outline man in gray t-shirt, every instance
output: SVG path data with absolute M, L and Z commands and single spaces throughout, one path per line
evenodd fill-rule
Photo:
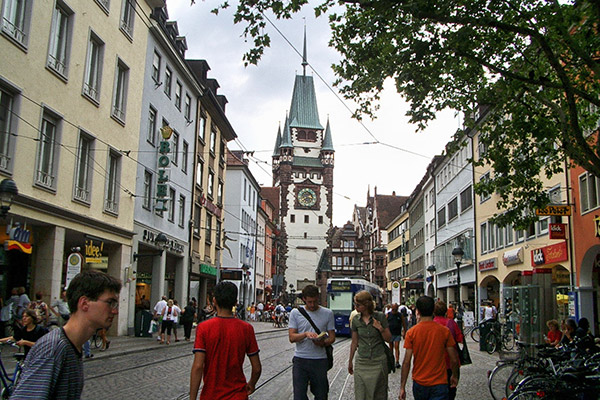
M 319 289 L 313 285 L 307 285 L 301 293 L 306 306 L 304 308 L 321 332 L 326 332 L 327 336 L 320 337 L 307 319 L 296 309 L 292 309 L 289 320 L 289 342 L 297 344 L 293 360 L 293 376 L 294 400 L 302 400 L 307 399 L 307 389 L 310 381 L 311 390 L 316 400 L 326 400 L 329 388 L 327 376 L 327 358 L 325 347 L 332 344 L 335 340 L 334 316 L 332 311 L 319 305 Z

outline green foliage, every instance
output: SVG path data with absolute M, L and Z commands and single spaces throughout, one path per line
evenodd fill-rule
M 483 125 L 475 117 L 466 121 L 467 129 L 477 126 L 488 149 L 480 163 L 489 163 L 495 172 L 489 180 L 474 186 L 477 193 L 494 193 L 500 194 L 498 222 L 524 226 L 531 222 L 531 210 L 548 203 L 548 198 L 540 177 L 550 177 L 564 170 L 567 159 L 600 177 L 599 143 L 587 134 L 597 129 L 600 116 L 600 7 L 597 1 L 521 0 L 354 0 L 342 1 L 326 0 L 315 8 L 315 15 L 327 15 L 332 29 L 331 45 L 341 54 L 340 62 L 332 67 L 338 77 L 335 84 L 343 95 L 359 104 L 355 117 L 375 115 L 385 79 L 393 79 L 397 90 L 410 104 L 409 119 L 422 131 L 439 111 L 448 108 L 464 112 L 468 116 L 477 116 L 482 105 L 490 110 Z M 308 4 L 307 0 L 240 0 L 233 21 L 247 25 L 243 35 L 253 38 L 254 47 L 244 56 L 245 64 L 256 64 L 270 43 L 263 12 L 270 11 L 278 18 L 289 19 L 304 6 Z

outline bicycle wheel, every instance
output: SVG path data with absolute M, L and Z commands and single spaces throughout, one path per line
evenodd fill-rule
M 100 336 L 96 334 L 94 334 L 90 340 L 91 340 L 91 344 L 97 349 L 101 347 L 102 345 L 102 340 Z
M 0 389 L 0 399 L 4 400 L 8 400 L 11 394 L 9 389 L 5 387 L 2 387 L 1 391 Z
M 488 382 L 488 386 L 491 394 L 494 400 L 500 400 L 504 399 L 509 396 L 506 390 L 507 386 L 507 382 L 512 375 L 515 370 L 515 364 L 511 363 L 505 363 L 497 366 L 493 369 L 490 375 Z
M 503 338 L 502 343 L 504 349 L 508 351 L 512 350 L 514 348 L 515 344 L 515 339 L 512 330 L 506 330 L 502 338 Z
M 488 354 L 492 354 L 496 351 L 497 347 L 497 344 L 498 340 L 496 335 L 494 332 L 490 332 L 485 338 L 484 344 L 488 353 Z
M 507 381 L 506 382 L 506 387 L 505 389 L 507 397 L 508 397 L 514 392 L 518 385 L 524 377 L 525 376 L 521 373 L 520 373 L 519 369 L 515 367 L 512 372 Z
M 472 339 L 476 342 L 478 343 L 480 339 L 480 328 L 478 327 L 474 327 L 471 332 L 470 334 Z

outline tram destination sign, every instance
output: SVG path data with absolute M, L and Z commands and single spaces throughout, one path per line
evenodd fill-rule
M 331 291 L 347 291 L 351 290 L 351 282 L 347 280 L 332 280 L 331 283 Z
M 547 207 L 541 208 L 536 209 L 536 216 L 571 216 L 571 205 L 548 205 Z

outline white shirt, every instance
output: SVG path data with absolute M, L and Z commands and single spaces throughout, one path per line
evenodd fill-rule
M 154 308 L 154 312 L 155 311 L 157 315 L 162 315 L 162 313 L 164 309 L 167 305 L 167 303 L 166 301 L 161 299 L 159 302 L 157 302 Z
M 489 306 L 486 306 L 484 309 L 484 320 L 489 320 L 493 319 L 493 308 Z

